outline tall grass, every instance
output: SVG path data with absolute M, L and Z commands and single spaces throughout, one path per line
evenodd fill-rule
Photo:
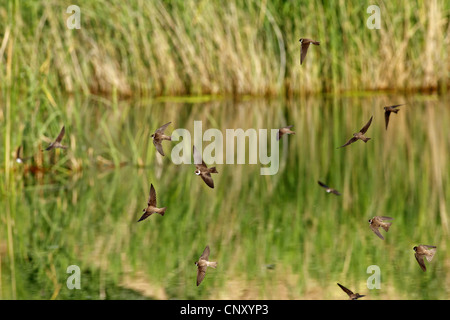
M 1 9 L 0 30 L 3 42 L 0 52 L 0 61 L 12 61 L 13 74 L 21 93 L 54 95 L 63 92 L 105 93 L 109 94 L 157 96 L 164 95 L 219 95 L 238 94 L 263 95 L 364 90 L 406 90 L 447 88 L 450 68 L 449 50 L 450 4 L 444 0 L 380 2 L 381 18 L 381 30 L 369 30 L 366 25 L 368 4 L 357 1 L 241 1 L 141 1 L 104 1 L 86 2 L 81 5 L 81 30 L 68 30 L 66 21 L 70 15 L 66 13 L 67 4 L 57 0 L 47 1 L 8 1 Z M 311 47 L 304 65 L 299 65 L 299 37 L 313 38 L 321 41 L 320 47 Z M 0 77 L 5 77 L 6 66 L 3 62 L 0 66 Z M 12 53 L 4 50 L 9 42 L 13 43 Z

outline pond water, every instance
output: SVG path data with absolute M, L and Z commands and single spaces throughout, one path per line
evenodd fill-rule
M 348 299 L 347 295 L 337 286 L 336 282 L 367 296 L 362 299 L 449 299 L 450 291 L 448 244 L 450 184 L 449 161 L 450 139 L 450 97 L 434 95 L 361 94 L 284 99 L 190 99 L 110 102 L 102 99 L 63 98 L 57 111 L 37 108 L 34 116 L 20 113 L 12 121 L 22 121 L 22 125 L 11 124 L 11 152 L 4 157 L 0 220 L 0 299 Z M 192 135 L 192 141 L 184 140 L 190 153 L 194 140 L 203 141 L 202 150 L 211 145 L 207 133 L 222 133 L 225 147 L 229 144 L 227 129 L 259 132 L 291 125 L 295 134 L 283 136 L 278 145 L 258 135 L 255 140 L 246 137 L 244 164 L 231 164 L 225 156 L 226 148 L 211 153 L 223 162 L 214 165 L 205 158 L 207 166 L 216 166 L 218 173 L 213 175 L 215 189 L 208 187 L 195 172 L 195 164 L 178 164 L 180 158 L 174 150 L 183 145 L 181 141 L 164 141 L 165 158 L 156 152 L 150 134 L 170 120 L 166 135 L 183 128 Z M 208 268 L 204 281 L 196 287 L 197 269 L 195 263 L 207 244 L 210 248 L 210 260 L 219 262 L 216 269 Z M 414 256 L 413 247 L 419 244 L 437 245 L 437 253 L 431 262 L 426 261 L 427 271 L 423 273 Z M 158 207 L 168 207 L 164 216 L 155 214 L 137 223 L 147 202 L 151 183 L 155 187 Z M 369 227 L 368 219 L 376 215 L 393 217 L 392 226 L 381 241 Z M 269 167 L 260 156 L 250 163 L 254 150 L 260 150 L 260 143 L 268 145 L 268 156 L 278 150 L 278 162 L 273 158 L 275 174 L 261 175 L 261 168 Z M 58 133 L 63 124 L 67 132 L 62 142 L 70 148 L 39 153 Z M 359 141 L 337 150 L 372 117 L 373 121 L 366 134 L 368 142 Z M 393 113 L 386 131 L 383 106 L 405 103 L 397 114 Z M 24 156 L 35 154 L 34 158 L 22 164 L 14 162 L 15 149 L 22 144 Z M 338 190 L 342 195 L 329 194 L 317 184 L 319 180 Z M 68 288 L 77 281 L 70 265 L 79 270 L 79 289 Z M 380 288 L 368 288 L 367 281 L 375 284 L 377 275 Z M 201 124 L 200 134 L 194 135 L 197 124 Z

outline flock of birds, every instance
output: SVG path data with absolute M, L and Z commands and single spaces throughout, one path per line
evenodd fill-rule
M 193 151 L 194 163 L 196 167 L 195 174 L 201 177 L 207 186 L 214 189 L 214 182 L 211 173 L 218 173 L 215 167 L 208 167 L 202 159 L 200 152 L 193 145 Z M 199 258 L 195 263 L 197 267 L 197 287 L 204 280 L 206 273 L 207 267 L 216 268 L 218 263 L 209 261 L 210 249 L 208 244 Z M 143 213 L 138 222 L 143 221 L 153 214 L 157 213 L 164 217 L 167 207 L 158 208 L 157 203 L 156 192 L 153 184 L 151 184 L 147 206 L 143 211 Z M 424 259 L 431 262 L 436 252 L 436 246 L 428 245 L 418 245 L 413 248 L 417 262 L 423 271 L 426 271 Z M 387 232 L 393 223 L 384 221 L 394 220 L 393 218 L 384 216 L 376 216 L 369 220 L 370 228 L 380 239 L 385 240 L 379 229 L 380 227 Z M 165 154 L 162 145 L 162 141 L 172 141 L 171 137 L 163 133 L 172 122 L 168 122 L 156 130 L 151 136 L 156 149 L 163 157 Z M 343 148 L 359 140 L 363 140 L 366 144 L 371 138 L 364 136 L 372 123 L 373 115 L 366 124 L 357 132 L 343 145 L 337 148 Z M 301 45 L 300 64 L 302 64 L 306 56 L 310 44 L 318 45 L 321 43 L 310 39 L 300 38 Z M 57 137 L 44 151 L 49 151 L 56 148 L 67 149 L 61 142 L 65 133 L 65 126 L 63 126 Z M 391 113 L 398 113 L 400 105 L 384 106 L 385 124 L 387 130 Z M 277 140 L 279 140 L 285 135 L 294 134 L 296 133 L 290 129 L 294 126 L 291 125 L 278 129 Z M 340 288 L 348 295 L 350 300 L 354 300 L 366 296 L 355 293 L 342 285 L 337 283 Z M 33 157 L 23 157 L 22 152 L 22 147 L 18 146 L 16 153 L 16 162 L 21 163 Z M 332 193 L 338 196 L 342 194 L 339 191 L 328 186 L 324 183 L 318 180 L 318 184 L 325 189 L 327 193 Z

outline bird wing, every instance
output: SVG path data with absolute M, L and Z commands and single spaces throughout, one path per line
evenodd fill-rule
M 306 43 L 302 43 L 301 46 L 301 65 L 304 60 L 306 56 L 308 49 L 310 45 L 310 43 L 304 44 Z
M 363 134 L 367 131 L 371 124 L 373 116 L 371 116 L 370 121 L 369 119 L 368 123 L 359 131 Z
M 140 218 L 138 221 L 139 222 L 146 219 L 146 218 L 152 214 L 151 212 L 145 212 Z
M 327 189 L 329 189 L 329 187 L 320 181 L 318 181 L 318 184 L 324 188 Z
M 214 183 L 210 173 L 205 171 L 201 171 L 201 176 L 203 180 L 210 188 L 214 188 Z
M 152 184 L 151 184 L 149 196 L 148 203 L 149 207 L 150 206 L 156 207 L 157 200 L 156 199 L 156 193 L 154 188 Z
M 209 245 L 207 245 L 204 250 L 201 256 L 200 256 L 199 260 L 204 260 L 208 261 L 209 256 L 210 254 L 210 250 Z
M 359 138 L 353 137 L 352 138 L 348 140 L 345 144 L 337 148 L 341 148 L 351 144 L 352 143 L 356 142 L 358 139 Z
M 22 146 L 19 146 L 16 151 L 16 159 L 22 159 L 21 156 L 21 154 Z
M 331 189 L 331 192 L 336 195 L 341 195 L 340 192 L 335 189 Z
M 205 267 L 198 267 L 197 274 L 197 286 L 199 286 L 199 285 L 203 280 L 205 278 L 207 266 L 203 266 Z
M 385 111 L 385 127 L 387 131 L 390 115 L 391 111 Z
M 394 218 L 385 216 L 380 216 L 379 219 L 380 217 L 382 221 L 387 220 L 394 220 Z
M 426 267 L 423 259 L 423 256 L 417 253 L 415 253 L 415 257 L 417 261 L 419 264 L 419 265 L 423 271 L 426 271 Z
M 376 227 L 371 224 L 370 223 L 370 227 L 373 232 L 380 238 L 383 240 L 384 240 L 384 238 L 379 231 L 378 227 Z
M 165 156 L 161 142 L 157 140 L 153 139 L 153 143 L 159 153 L 163 156 Z
M 353 294 L 353 292 L 347 288 L 342 285 L 338 283 L 337 283 L 340 288 L 349 295 L 349 296 Z
M 62 138 L 64 137 L 65 131 L 65 126 L 63 126 L 58 136 L 55 141 L 56 142 L 61 142 Z
M 162 126 L 155 131 L 155 133 L 161 133 L 161 135 L 170 123 L 171 125 L 171 122 L 167 123 Z

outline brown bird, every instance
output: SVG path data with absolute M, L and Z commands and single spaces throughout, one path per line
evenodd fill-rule
M 415 257 L 421 268 L 424 272 L 426 271 L 426 267 L 424 261 L 424 257 L 430 262 L 433 258 L 436 252 L 436 246 L 428 245 L 418 245 L 420 246 L 416 246 L 412 249 L 415 251 Z
M 197 285 L 198 287 L 205 277 L 207 268 L 208 266 L 214 268 L 218 267 L 217 266 L 217 262 L 212 262 L 208 261 L 208 260 L 210 253 L 210 249 L 208 245 L 207 245 L 199 259 L 195 264 L 198 267 L 197 272 Z
M 342 285 L 338 283 L 337 283 L 340 288 L 345 292 L 346 292 L 349 297 L 349 300 L 357 300 L 357 299 L 365 296 L 366 295 L 361 295 L 358 293 L 354 293 L 350 290 Z
M 346 146 L 357 141 L 359 139 L 360 139 L 366 143 L 367 141 L 371 139 L 364 136 L 364 132 L 365 134 L 371 124 L 373 116 L 372 116 L 366 125 L 358 132 L 353 134 L 353 137 L 350 139 L 343 145 L 337 148 L 341 148 Z
M 315 45 L 319 45 L 321 43 L 310 39 L 302 38 L 298 41 L 301 43 L 301 57 L 300 59 L 301 65 L 304 60 L 306 56 L 308 49 L 311 43 Z
M 384 107 L 385 113 L 385 123 L 386 129 L 387 131 L 390 116 L 391 112 L 398 113 L 399 109 L 396 108 L 405 104 L 400 104 L 398 105 L 386 106 Z
M 151 185 L 147 208 L 143 209 L 144 214 L 141 217 L 138 221 L 139 222 L 146 219 L 146 218 L 154 213 L 159 213 L 163 217 L 166 210 L 166 207 L 160 208 L 157 207 L 156 193 L 154 188 L 152 184 Z
M 67 146 L 63 146 L 61 143 L 62 138 L 64 137 L 65 131 L 65 126 L 63 126 L 58 136 L 55 141 L 48 146 L 45 150 L 46 151 L 48 151 L 55 148 L 67 149 Z
M 393 218 L 384 216 L 374 216 L 373 218 L 368 220 L 370 227 L 375 234 L 380 238 L 383 240 L 384 240 L 384 238 L 379 231 L 379 228 L 382 227 L 387 233 L 392 223 L 386 223 L 382 221 L 387 220 L 393 220 Z
M 214 184 L 213 180 L 211 176 L 211 173 L 218 173 L 215 167 L 208 168 L 202 159 L 201 155 L 197 150 L 195 146 L 193 146 L 194 165 L 195 164 L 196 165 L 196 169 L 195 173 L 196 175 L 200 175 L 201 177 L 204 181 L 210 188 L 214 188 Z
M 171 136 L 168 136 L 164 134 L 164 131 L 171 122 L 169 122 L 157 129 L 154 134 L 150 135 L 153 139 L 153 143 L 159 153 L 163 156 L 165 156 L 162 146 L 161 142 L 164 140 L 172 141 L 171 140 Z
M 341 195 L 338 191 L 334 189 L 329 187 L 320 181 L 318 181 L 318 184 L 324 188 L 325 188 L 327 193 L 332 193 L 336 195 Z
M 280 140 L 284 134 L 295 134 L 295 132 L 290 130 L 293 126 L 294 125 L 289 125 L 291 126 L 284 127 L 279 129 L 277 136 L 277 140 Z
M 18 163 L 22 163 L 29 159 L 30 159 L 34 156 L 25 157 L 25 159 L 22 155 L 22 146 L 19 146 L 16 151 L 16 162 Z

